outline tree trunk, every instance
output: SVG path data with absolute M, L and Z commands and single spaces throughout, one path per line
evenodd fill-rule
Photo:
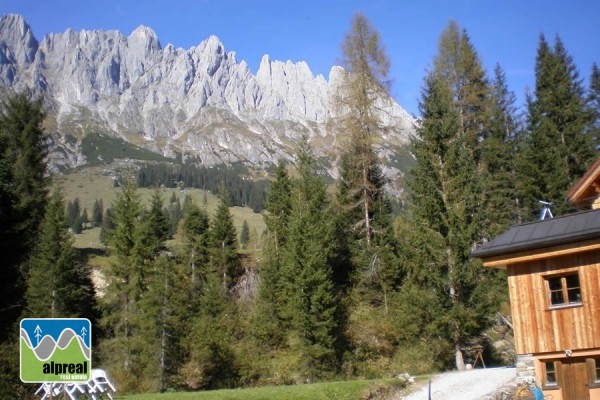
M 455 343 L 455 362 L 456 366 L 459 371 L 464 371 L 465 369 L 465 365 L 462 351 L 458 342 L 457 340 Z

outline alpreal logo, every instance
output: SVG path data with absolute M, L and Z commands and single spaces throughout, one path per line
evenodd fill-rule
M 27 318 L 20 321 L 20 376 L 22 381 L 28 383 L 53 383 L 86 382 L 90 379 L 91 363 L 91 322 L 84 318 L 55 318 L 39 319 Z

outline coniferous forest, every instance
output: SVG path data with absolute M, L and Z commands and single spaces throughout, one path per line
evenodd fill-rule
M 78 200 L 68 201 L 47 172 L 43 102 L 20 94 L 4 99 L 0 121 L 0 247 L 3 257 L 0 285 L 0 398 L 27 398 L 32 388 L 19 381 L 18 323 L 22 317 L 88 317 L 94 325 L 94 365 L 105 367 L 122 393 L 176 390 L 195 390 L 389 376 L 407 371 L 413 374 L 464 367 L 473 360 L 469 350 L 472 345 L 484 345 L 486 364 L 510 364 L 513 360 L 492 346 L 500 332 L 510 338 L 510 328 L 501 326 L 508 316 L 506 278 L 501 271 L 486 269 L 469 253 L 511 225 L 537 219 L 541 200 L 554 202 L 554 214 L 572 213 L 565 194 L 597 158 L 600 117 L 600 71 L 595 65 L 585 81 L 560 38 L 538 37 L 534 86 L 520 110 L 500 64 L 486 70 L 466 30 L 451 21 L 441 34 L 437 53 L 422 83 L 419 127 L 409 146 L 415 163 L 406 174 L 407 205 L 394 213 L 375 145 L 385 132 L 377 103 L 390 96 L 389 60 L 379 33 L 362 14 L 355 15 L 340 50 L 344 68 L 343 82 L 335 99 L 342 116 L 335 123 L 341 133 L 340 175 L 332 188 L 317 171 L 317 160 L 306 136 L 297 142 L 294 164 L 278 163 L 266 194 L 262 183 L 240 183 L 239 178 L 211 175 L 209 183 L 199 168 L 146 167 L 136 178 L 123 178 L 113 205 L 96 202 L 90 218 L 85 212 L 85 222 L 102 227 L 109 263 L 102 271 L 106 285 L 100 293 L 94 288 L 87 259 L 73 247 L 73 226 L 81 226 Z M 137 187 L 182 182 L 219 192 L 220 204 L 211 216 L 201 203 L 186 202 L 174 227 L 158 190 L 147 206 L 141 202 Z M 262 213 L 268 230 L 261 250 L 248 251 L 248 225 L 237 233 L 230 210 L 232 204 L 249 205 Z

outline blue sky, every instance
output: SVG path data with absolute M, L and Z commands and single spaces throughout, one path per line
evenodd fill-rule
M 439 36 L 450 19 L 454 19 L 461 27 L 466 29 L 487 70 L 490 74 L 498 62 L 506 72 L 509 85 L 521 103 L 527 88 L 533 88 L 535 56 L 540 34 L 544 33 L 551 44 L 558 34 L 577 65 L 582 78 L 588 79 L 593 61 L 600 63 L 600 1 L 594 0 L 336 0 L 169 0 L 122 1 L 114 0 L 0 0 L 0 14 L 15 12 L 23 15 L 40 41 L 46 33 L 65 31 L 68 27 L 75 30 L 116 29 L 127 35 L 140 25 L 149 26 L 156 32 L 163 46 L 169 43 L 186 49 L 198 44 L 212 34 L 218 36 L 227 51 L 235 51 L 238 62 L 244 59 L 255 74 L 263 54 L 269 54 L 272 60 L 306 61 L 314 74 L 323 74 L 327 79 L 330 68 L 340 60 L 340 46 L 355 11 L 362 11 L 381 35 L 392 64 L 390 75 L 393 81 L 392 94 L 400 104 L 410 112 L 418 115 L 418 101 L 424 76 L 436 53 Z

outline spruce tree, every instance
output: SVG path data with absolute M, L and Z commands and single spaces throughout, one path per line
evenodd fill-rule
M 600 69 L 595 62 L 592 67 L 592 72 L 590 77 L 588 93 L 588 102 L 592 114 L 593 126 L 592 131 L 590 134 L 594 141 L 596 150 L 598 150 L 600 143 Z
M 494 77 L 492 95 L 492 110 L 489 127 L 485 138 L 482 144 L 482 159 L 485 166 L 485 176 L 484 183 L 486 198 L 483 206 L 486 211 L 485 231 L 483 235 L 489 239 L 501 233 L 510 225 L 519 222 L 520 202 L 517 191 L 516 177 L 515 154 L 518 144 L 520 129 L 515 107 L 516 97 L 508 88 L 505 74 L 501 67 L 497 64 L 494 70 Z
M 134 348 L 135 338 L 138 333 L 134 322 L 136 315 L 139 311 L 139 301 L 145 289 L 143 255 L 137 252 L 140 248 L 135 245 L 139 242 L 140 226 L 140 218 L 142 214 L 142 208 L 138 192 L 132 180 L 126 178 L 112 206 L 114 213 L 114 227 L 109 236 L 110 249 L 114 259 L 107 273 L 108 284 L 104 298 L 104 312 L 102 323 L 110 338 L 104 341 L 104 356 L 125 374 L 130 374 L 135 363 L 135 355 Z
M 537 219 L 541 206 L 538 201 L 553 202 L 552 210 L 555 215 L 560 215 L 571 211 L 565 193 L 584 174 L 596 157 L 593 129 L 594 120 L 587 103 L 582 83 L 575 65 L 558 35 L 552 49 L 542 34 L 538 48 L 535 71 L 536 81 L 534 94 L 528 96 L 526 132 L 523 149 L 519 154 L 518 166 L 520 190 L 529 219 Z
M 287 301 L 286 316 L 290 320 L 293 332 L 300 340 L 303 365 L 310 378 L 317 377 L 324 372 L 336 370 L 335 345 L 337 341 L 338 323 L 337 319 L 338 300 L 332 278 L 332 270 L 329 261 L 331 254 L 332 232 L 327 199 L 326 186 L 322 178 L 317 174 L 315 158 L 305 136 L 300 144 L 297 155 L 299 177 L 295 182 L 291 198 L 291 209 L 282 272 L 284 297 Z
M 264 262 L 261 266 L 259 290 L 255 325 L 254 323 L 255 332 L 263 342 L 276 346 L 280 344 L 284 336 L 283 322 L 284 318 L 284 306 L 286 299 L 282 291 L 283 282 L 282 271 L 284 248 L 288 236 L 289 222 L 291 210 L 291 198 L 292 182 L 287 172 L 286 165 L 280 160 L 277 166 L 274 180 L 267 195 L 267 199 L 263 216 L 268 230 L 268 234 L 264 248 Z
M 37 241 L 37 234 L 47 201 L 47 191 L 48 179 L 45 158 L 47 151 L 42 125 L 45 115 L 42 109 L 42 99 L 30 101 L 24 94 L 18 94 L 10 97 L 3 106 L 0 118 L 0 251 L 3 256 L 2 269 L 2 279 L 0 283 L 0 342 L 4 341 L 13 329 L 13 325 L 23 310 L 23 298 L 25 290 L 24 276 L 22 272 L 21 265 L 27 258 Z
M 102 199 L 96 199 L 94 202 L 92 214 L 92 226 L 95 227 L 100 227 L 102 226 L 103 216 L 104 211 L 103 208 L 103 204 Z
M 247 246 L 250 238 L 250 231 L 249 226 L 246 220 L 244 220 L 242 226 L 242 228 L 240 234 L 240 242 L 242 246 L 243 249 L 246 249 Z
M 39 240 L 32 254 L 28 274 L 26 298 L 29 312 L 27 316 L 35 318 L 69 318 L 82 317 L 94 320 L 95 293 L 92 283 L 88 266 L 80 262 L 73 246 L 73 239 L 68 231 L 61 188 L 57 187 L 54 191 L 46 208 L 45 216 L 41 223 Z
M 140 300 L 139 308 L 140 312 L 135 316 L 136 322 L 140 330 L 138 343 L 139 347 L 138 375 L 144 380 L 146 391 L 164 391 L 173 386 L 172 382 L 183 362 L 185 355 L 183 346 L 190 327 L 189 320 L 191 316 L 188 310 L 190 301 L 188 294 L 185 276 L 182 266 L 176 263 L 175 259 L 166 254 L 162 254 L 150 263 L 147 279 L 147 290 Z
M 204 209 L 202 209 L 193 203 L 189 203 L 185 211 L 185 217 L 182 224 L 182 231 L 185 243 L 184 265 L 189 265 L 188 275 L 190 278 L 193 293 L 201 282 L 202 277 L 206 271 L 209 259 L 209 253 L 211 242 L 209 233 L 210 225 L 210 220 L 208 215 Z M 194 294 L 193 298 L 197 297 Z
M 437 322 L 440 329 L 439 334 L 450 342 L 455 352 L 455 362 L 458 369 L 465 368 L 461 348 L 467 337 L 478 332 L 486 317 L 481 294 L 485 279 L 481 264 L 470 259 L 471 249 L 478 239 L 481 226 L 481 186 L 476 172 L 477 168 L 472 149 L 467 144 L 469 139 L 461 124 L 459 109 L 456 108 L 449 84 L 441 77 L 431 72 L 426 78 L 421 105 L 423 122 L 411 144 L 416 163 L 412 170 L 409 186 L 412 199 L 410 211 L 412 219 L 410 223 L 421 232 L 413 237 L 416 243 L 409 243 L 411 247 L 429 249 L 418 259 L 406 260 L 407 273 L 409 280 L 435 292 L 445 306 L 444 313 Z
M 224 287 L 229 287 L 233 284 L 239 273 L 239 259 L 237 251 L 238 246 L 237 233 L 233 221 L 233 217 L 229 208 L 229 195 L 224 186 L 222 186 L 220 192 L 220 201 L 216 211 L 212 219 L 210 229 L 211 246 L 210 259 L 212 269 L 219 272 Z

